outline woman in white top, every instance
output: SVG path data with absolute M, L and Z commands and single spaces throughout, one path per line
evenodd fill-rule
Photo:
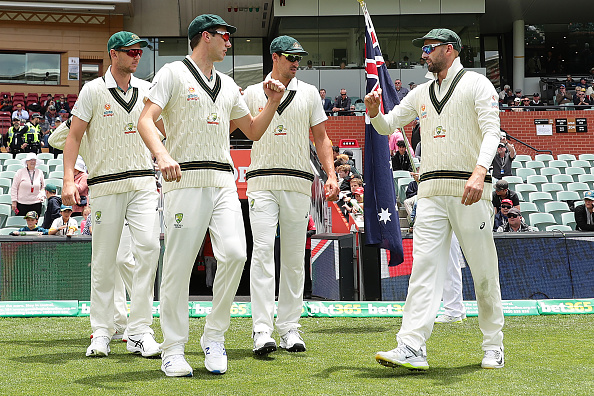
M 12 208 L 15 214 L 24 213 L 31 211 L 35 211 L 41 217 L 42 204 L 45 194 L 44 190 L 45 184 L 43 172 L 36 168 L 37 158 L 35 153 L 28 153 L 27 157 L 23 160 L 24 168 L 18 170 L 14 176 L 11 191 Z

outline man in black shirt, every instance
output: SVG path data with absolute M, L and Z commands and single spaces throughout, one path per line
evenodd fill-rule
M 505 180 L 498 180 L 495 186 L 495 190 L 492 194 L 492 203 L 495 209 L 496 213 L 500 210 L 502 200 L 508 199 L 512 201 L 513 207 L 519 210 L 520 206 L 519 198 L 517 194 L 513 191 L 509 190 L 508 186 L 508 182 Z
M 343 116 L 354 115 L 350 112 L 351 104 L 351 99 L 347 95 L 346 89 L 340 89 L 340 95 L 336 97 L 334 105 L 333 112 L 337 112 L 339 116 Z
M 409 156 L 406 152 L 405 142 L 402 140 L 397 141 L 398 150 L 392 158 L 392 171 L 399 170 L 403 170 L 412 171 L 412 167 Z

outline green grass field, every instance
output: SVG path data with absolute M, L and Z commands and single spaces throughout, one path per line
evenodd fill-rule
M 0 318 L 0 395 L 571 395 L 594 395 L 594 315 L 549 316 L 507 317 L 505 329 L 506 367 L 497 371 L 480 369 L 482 354 L 480 347 L 481 337 L 476 318 L 469 318 L 464 324 L 436 326 L 427 346 L 430 371 L 421 373 L 383 367 L 374 361 L 374 352 L 396 347 L 395 337 L 400 325 L 400 319 L 378 318 L 306 318 L 301 320 L 308 351 L 300 354 L 291 354 L 280 350 L 264 358 L 255 358 L 251 350 L 251 319 L 233 319 L 226 343 L 229 360 L 229 371 L 221 377 L 208 373 L 203 366 L 203 355 L 199 345 L 204 319 L 191 319 L 190 324 L 190 342 L 186 347 L 187 359 L 194 369 L 194 378 L 167 378 L 160 370 L 160 359 L 147 359 L 127 353 L 123 342 L 112 342 L 111 353 L 108 358 L 88 358 L 83 355 L 89 343 L 89 318 Z M 157 340 L 161 340 L 160 328 L 156 319 Z

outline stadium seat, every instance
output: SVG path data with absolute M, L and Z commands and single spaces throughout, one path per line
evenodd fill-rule
M 12 185 L 12 180 L 10 179 L 0 178 L 0 188 L 1 194 L 8 194 Z
M 542 191 L 550 193 L 554 200 L 558 199 L 557 198 L 557 193 L 564 190 L 562 185 L 558 183 L 544 183 L 546 184 L 542 184 Z
M 528 194 L 529 202 L 533 202 L 537 207 L 539 210 L 539 212 L 545 212 L 544 208 L 544 204 L 553 200 L 551 194 L 546 192 L 532 192 Z
M 14 171 L 15 173 L 19 170 L 25 167 L 23 165 L 22 163 L 20 164 L 9 164 L 4 167 L 5 171 Z
M 563 213 L 561 216 L 562 220 L 562 224 L 571 227 L 574 231 L 576 227 L 575 217 L 573 212 L 566 212 L 568 213 Z
M 515 186 L 515 191 L 518 195 L 521 201 L 528 201 L 528 194 L 530 193 L 537 192 L 538 190 L 535 185 L 529 184 L 519 184 Z
M 0 235 L 9 235 L 14 231 L 18 231 L 20 227 L 8 227 L 0 229 Z
M 405 170 L 395 170 L 397 171 L 393 171 L 393 177 L 395 180 L 404 177 L 411 177 L 410 172 Z
M 523 181 L 521 177 L 517 176 L 504 176 L 503 179 L 508 182 L 508 188 L 513 191 L 515 191 L 515 186 L 519 184 L 523 184 Z
M 54 159 L 54 155 L 51 153 L 41 153 L 37 155 L 38 162 L 39 161 L 43 161 L 46 165 L 49 160 Z
M 63 180 L 61 179 L 55 179 L 49 178 L 45 180 L 45 185 L 50 184 L 50 183 L 55 185 L 57 189 L 56 190 L 56 194 L 60 196 L 63 184 Z
M 554 160 L 554 157 L 550 154 L 536 154 L 534 158 L 535 161 L 541 161 L 547 166 L 550 161 Z
M 18 215 L 16 216 L 11 216 L 7 218 L 5 226 L 8 227 L 22 227 L 27 226 L 27 223 L 23 216 Z
M 584 169 L 583 168 L 575 167 L 569 167 L 565 169 L 565 173 L 568 175 L 571 175 L 575 183 L 576 182 L 578 181 L 578 176 L 586 173 Z
M 5 194 L 0 195 L 0 204 L 11 205 L 12 205 L 11 193 L 7 193 Z
M 51 159 L 47 161 L 47 165 L 49 166 L 50 172 L 55 170 L 56 166 L 61 165 L 63 165 L 63 163 L 61 159 Z
M 42 163 L 37 163 L 36 166 L 36 168 L 42 171 L 44 175 L 44 178 L 47 178 L 49 173 L 49 167 L 46 165 Z
M 527 163 L 526 161 L 525 167 L 529 169 L 534 169 L 536 173 L 536 174 L 540 174 L 540 169 L 544 168 L 545 166 L 544 162 L 540 161 L 528 161 Z
M 576 160 L 576 159 L 575 155 L 571 154 L 559 154 L 557 157 L 558 160 L 571 161 Z
M 523 181 L 526 182 L 528 174 L 529 175 L 535 175 L 537 174 L 535 170 L 534 169 L 522 168 L 518 168 L 516 171 L 516 175 L 522 178 Z
M 594 166 L 594 154 L 580 154 L 578 157 L 579 160 L 584 160 L 589 162 L 590 164 L 590 166 Z
M 591 166 L 590 162 L 583 160 L 575 160 L 570 162 L 571 167 L 578 167 L 586 169 L 589 169 Z
M 29 153 L 17 153 L 15 157 L 15 159 L 20 160 L 24 160 L 28 154 Z
M 4 161 L 4 167 L 8 166 L 6 165 L 14 164 L 21 165 L 19 166 L 24 167 L 23 161 L 18 159 L 15 159 L 11 157 L 11 158 Z
M 539 231 L 546 231 L 546 227 L 550 225 L 556 225 L 555 219 L 552 214 L 546 213 L 534 213 L 530 215 L 530 225 L 539 229 Z
M 63 171 L 53 170 L 55 171 L 49 172 L 48 178 L 57 179 L 63 179 L 63 175 L 64 177 Z
M 406 190 L 409 183 L 415 179 L 411 177 L 407 177 L 409 178 L 402 178 L 398 179 L 398 202 L 403 203 L 406 198 Z
M 567 162 L 562 160 L 555 160 L 549 162 L 549 167 L 559 169 L 561 173 L 565 173 L 565 169 L 569 166 Z
M 561 172 L 559 168 L 556 168 L 548 167 L 546 168 L 542 168 L 540 174 L 547 177 L 548 181 L 551 182 L 552 182 L 552 176 L 556 174 L 561 174 Z
M 64 169 L 63 164 L 63 163 L 56 165 L 56 168 L 55 166 L 54 171 L 62 171 L 62 173 Z
M 577 182 L 573 182 L 575 183 L 570 183 L 566 186 L 568 191 L 573 191 L 577 192 L 580 196 L 580 198 L 583 198 L 583 195 L 585 191 L 589 191 L 591 189 L 590 188 L 587 183 Z
M 5 161 L 9 159 L 13 159 L 12 154 L 8 153 L 0 153 L 0 164 L 4 164 L 4 160 Z
M 553 215 L 557 224 L 562 224 L 562 220 L 561 217 L 562 213 L 570 212 L 569 206 L 566 202 L 558 201 L 553 201 L 549 202 L 546 202 L 544 205 L 545 212 Z
M 521 162 L 524 166 L 525 168 L 525 163 L 533 160 L 531 156 L 529 155 L 516 155 L 515 159 L 514 157 L 514 161 L 516 161 Z
M 540 175 L 528 175 L 527 178 L 527 184 L 532 184 L 536 186 L 538 190 L 538 191 L 542 191 L 542 184 L 548 183 L 548 180 L 546 176 Z
M 568 184 L 573 182 L 573 177 L 570 175 L 562 174 L 558 174 L 560 175 L 553 175 L 552 178 L 552 182 L 554 183 L 558 183 L 562 185 L 563 189 L 567 191 L 567 186 Z
M 520 202 L 520 210 L 525 221 L 529 224 L 529 215 L 533 213 L 539 213 L 537 206 L 534 203 L 530 202 Z
M 553 231 L 563 231 L 561 232 L 569 231 L 573 231 L 573 230 L 570 226 L 564 225 L 554 224 L 556 225 L 550 225 L 545 227 L 545 230 L 549 232 Z
M 594 190 L 594 174 L 584 174 L 582 175 L 578 175 L 578 181 L 583 183 L 587 183 L 590 188 L 590 190 Z
M 6 178 L 12 180 L 14 177 L 16 173 L 17 172 L 11 171 L 6 171 L 6 170 L 0 172 L 0 178 Z
M 520 168 L 523 168 L 523 164 L 520 162 L 516 161 L 512 161 L 511 167 L 512 175 L 516 176 L 516 170 Z
M 2 204 L 1 206 L 0 204 L 0 228 L 4 228 L 7 218 L 11 216 L 12 210 L 11 206 Z

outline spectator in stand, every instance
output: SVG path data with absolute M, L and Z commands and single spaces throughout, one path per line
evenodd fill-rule
M 27 108 L 30 113 L 41 113 L 42 108 L 40 104 L 36 102 L 32 102 Z
M 521 99 L 521 106 L 526 107 L 530 106 L 530 100 L 527 96 L 523 96 Z M 527 108 L 528 109 L 524 109 L 524 111 L 531 111 L 531 109 Z
M 514 101 L 515 99 L 515 98 L 519 98 L 522 99 L 523 95 L 522 96 L 522 91 L 521 89 L 517 89 L 515 90 L 515 94 Z
M 400 102 L 401 102 L 404 97 L 409 93 L 409 89 L 405 87 L 402 86 L 402 82 L 400 79 L 396 79 L 394 85 L 395 83 L 396 93 L 398 98 Z
M 419 178 L 419 172 L 411 173 L 414 179 L 414 180 L 409 183 L 406 190 L 405 194 L 406 198 L 403 202 L 405 208 L 409 217 L 411 216 L 413 208 L 417 201 L 418 186 Z
M 362 187 L 363 187 L 363 180 L 360 175 L 352 175 L 352 176 L 349 182 L 351 193 L 352 194 L 354 194 L 357 188 Z
M 514 207 L 509 210 L 508 215 L 508 222 L 497 229 L 497 232 L 535 232 L 539 230 L 534 227 L 529 226 L 523 222 L 520 210 Z
M 506 224 L 508 220 L 507 216 L 510 210 L 513 206 L 513 202 L 508 199 L 503 199 L 501 202 L 501 210 L 494 215 L 494 220 L 493 231 L 496 232 L 500 226 L 502 226 Z
M 406 148 L 405 144 L 403 140 L 399 140 L 397 143 L 398 150 L 392 158 L 392 171 L 399 170 L 406 170 L 412 173 L 412 166 L 410 158 L 408 153 L 406 153 Z
M 44 220 L 41 228 L 48 229 L 52 226 L 51 225 L 55 219 L 61 216 L 60 210 L 62 203 L 61 197 L 56 195 L 56 191 L 57 189 L 55 185 L 49 182 L 45 187 L 45 191 L 47 202 L 47 207 L 44 216 Z
M 0 106 L 0 111 L 5 112 L 12 112 L 13 106 L 12 101 L 8 95 L 6 94 L 4 94 Z
M 594 191 L 586 191 L 584 194 L 584 204 L 579 205 L 575 206 L 574 215 L 576 223 L 576 230 L 581 231 L 594 231 Z
M 565 85 L 561 84 L 558 90 L 558 92 L 556 96 L 556 101 L 557 105 L 560 105 L 568 103 L 573 103 L 573 95 L 570 94 L 567 90 Z
M 32 232 L 36 232 L 40 235 L 48 235 L 48 230 L 37 226 L 38 220 L 38 213 L 34 211 L 29 211 L 24 217 L 27 222 L 27 226 L 21 228 L 17 231 L 12 232 L 11 235 L 18 236 L 23 232 L 27 233 Z
M 512 161 L 516 158 L 516 153 L 514 145 L 506 141 L 505 143 L 500 142 L 498 146 L 497 153 L 494 158 L 492 162 L 492 167 L 493 169 L 492 174 L 493 178 L 497 180 L 501 179 L 505 176 L 512 176 Z
M 23 162 L 24 167 L 17 171 L 13 179 L 11 191 L 12 208 L 15 214 L 23 213 L 27 213 L 34 210 L 39 215 L 42 209 L 42 202 L 45 198 L 44 194 L 41 192 L 45 185 L 43 172 L 36 168 L 37 160 L 36 154 L 29 152 Z
M 531 102 L 530 101 L 530 106 L 544 106 L 544 104 L 540 99 L 540 95 L 537 91 L 533 94 L 533 98 Z
M 503 89 L 499 94 L 499 102 L 502 104 L 509 104 L 509 102 L 513 100 L 514 96 L 510 86 L 506 84 Z
M 590 97 L 586 96 L 586 92 L 585 88 L 576 88 L 576 94 L 573 101 L 574 105 L 583 106 L 585 107 L 580 107 L 580 109 L 590 108 L 589 107 L 588 105 L 594 104 Z
M 309 213 L 308 227 L 307 225 L 306 237 L 305 254 L 304 263 L 305 273 L 304 286 L 303 299 L 311 299 L 312 295 L 312 289 L 311 266 L 311 237 L 316 234 L 316 229 L 313 217 Z
M 338 146 L 334 145 L 333 147 L 332 145 L 333 155 L 333 160 L 335 161 L 340 154 L 340 151 Z
M 522 108 L 522 103 L 521 98 L 517 97 L 515 97 L 512 103 L 512 111 L 521 112 L 526 110 Z
M 354 153 L 350 150 L 346 149 L 348 150 L 344 150 L 343 154 L 347 156 L 348 158 L 347 164 L 350 165 L 352 174 L 360 175 L 360 173 L 357 169 L 355 165 L 353 158 Z
M 417 85 L 415 82 L 410 82 L 409 85 L 409 92 L 413 90 Z
M 84 207 L 82 214 L 83 220 L 81 220 L 80 229 L 83 230 L 84 230 L 86 225 L 87 219 L 89 219 L 89 217 L 88 217 L 91 212 L 90 205 L 88 205 Z
M 505 180 L 498 180 L 495 185 L 495 190 L 492 194 L 492 203 L 495 209 L 495 213 L 499 212 L 501 205 L 502 201 L 505 199 L 511 200 L 514 207 L 515 208 L 519 209 L 520 205 L 518 194 L 508 188 L 508 182 Z
M 322 106 L 327 116 L 332 115 L 333 104 L 331 100 L 328 98 L 326 98 L 326 90 L 322 88 L 319 91 L 322 103 Z M 336 147 L 338 146 L 334 146 L 332 147 Z
M 51 105 L 50 105 L 45 115 L 46 123 L 47 121 L 48 127 L 49 127 L 55 128 L 55 122 L 56 118 L 60 118 L 60 117 L 57 112 L 55 106 Z
M 588 85 L 587 80 L 585 77 L 581 77 L 579 82 L 576 86 L 576 90 L 578 88 L 582 88 L 585 90 L 587 90 L 589 87 L 589 83 Z
M 70 113 L 70 108 L 67 100 L 65 96 L 63 95 L 58 96 L 60 97 L 56 97 L 55 102 L 56 112 L 57 110 L 59 114 L 63 109 L 65 113 Z
M 574 89 L 576 86 L 576 85 L 571 75 L 567 75 L 566 78 L 567 79 L 563 81 L 564 84 L 568 90 Z
M 338 177 L 338 183 L 340 191 L 350 191 L 351 168 L 349 164 L 344 164 L 337 167 L 336 170 Z
M 88 204 L 89 189 L 87 184 L 87 180 L 88 176 L 87 169 L 82 157 L 79 155 L 77 158 L 74 168 L 74 183 L 78 191 L 80 199 L 76 204 L 71 207 L 73 211 L 72 216 L 81 216 L 83 210 Z
M 27 122 L 29 119 L 29 113 L 23 108 L 22 104 L 18 103 L 16 106 L 16 110 L 12 113 L 12 119 L 17 118 L 23 122 Z
M 60 211 L 62 216 L 54 220 L 49 230 L 48 234 L 51 235 L 68 236 L 72 236 L 78 228 L 78 224 L 75 219 L 71 218 L 72 212 L 72 206 L 61 205 Z
M 351 99 L 352 98 L 348 97 L 346 89 L 340 89 L 340 95 L 336 97 L 334 105 L 333 112 L 338 112 L 338 116 L 345 116 L 354 115 L 349 111 L 351 108 Z

